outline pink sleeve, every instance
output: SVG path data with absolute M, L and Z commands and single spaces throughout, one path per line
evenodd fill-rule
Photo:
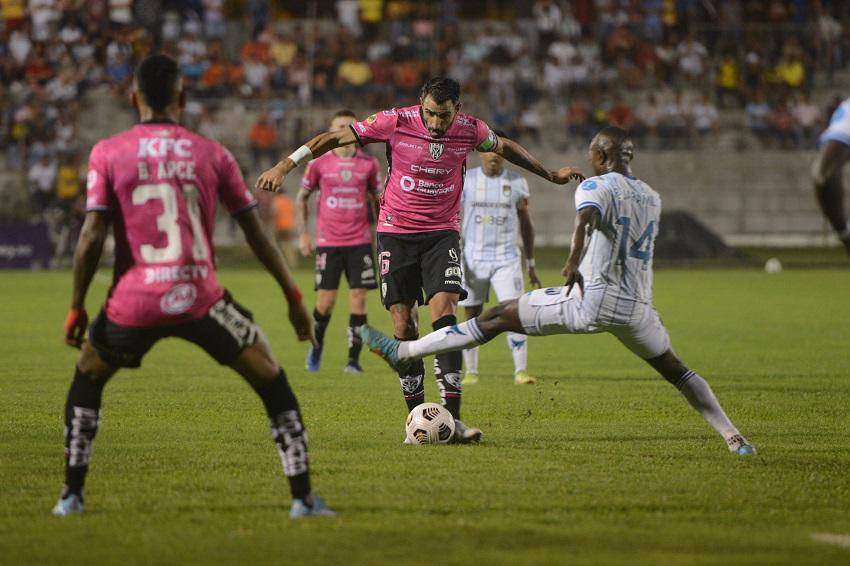
M 382 193 L 382 178 L 380 170 L 380 164 L 378 160 L 373 158 L 372 161 L 372 169 L 369 174 L 367 187 L 370 192 L 377 194 Z
M 315 161 L 310 161 L 307 165 L 306 169 L 302 178 L 301 188 L 309 192 L 315 190 L 319 184 L 319 176 L 318 167 Z
M 103 150 L 103 145 L 99 143 L 92 148 L 90 156 L 87 177 L 86 211 L 104 211 L 112 209 L 114 204 L 114 196 L 108 174 L 108 169 L 107 160 Z
M 357 137 L 360 144 L 365 145 L 371 143 L 387 141 L 390 137 L 396 128 L 398 117 L 398 113 L 394 110 L 386 110 L 370 116 L 365 120 L 353 123 L 351 127 Z
M 482 119 L 476 119 L 476 150 L 483 152 L 493 152 L 498 146 L 499 138 Z
M 241 171 L 233 155 L 224 146 L 220 146 L 220 154 L 218 159 L 219 167 L 219 197 L 231 215 L 252 207 L 257 204 L 256 200 L 245 184 Z

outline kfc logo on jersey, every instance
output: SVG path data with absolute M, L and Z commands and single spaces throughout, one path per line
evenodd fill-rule
M 445 146 L 441 143 L 430 142 L 429 145 L 429 149 L 432 159 L 437 160 L 441 157 Z
M 165 157 L 170 151 L 179 157 L 187 158 L 193 156 L 189 150 L 192 144 L 191 140 L 183 139 L 176 140 L 169 138 L 139 138 L 139 142 L 137 156 L 141 158 L 148 157 Z
M 181 314 L 187 311 L 195 302 L 197 295 L 197 288 L 192 284 L 186 283 L 175 286 L 163 296 L 160 302 L 160 307 L 163 313 L 171 315 Z

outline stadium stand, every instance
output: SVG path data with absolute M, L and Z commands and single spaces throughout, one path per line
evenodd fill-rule
M 661 0 L 483 1 L 333 0 L 298 2 L 259 0 L 78 0 L 3 0 L 0 63 L 0 191 L 4 216 L 47 220 L 57 227 L 78 225 L 85 159 L 93 141 L 133 122 L 125 96 L 134 63 L 154 49 L 175 55 L 186 75 L 190 101 L 186 111 L 187 124 L 233 148 L 250 177 L 271 155 L 319 129 L 333 109 L 348 105 L 361 113 L 414 100 L 425 77 L 444 73 L 462 82 L 466 108 L 545 154 L 549 162 L 581 162 L 587 138 L 608 123 L 632 129 L 643 152 L 640 165 L 673 206 L 691 211 L 729 240 L 766 242 L 779 233 L 787 242 L 820 243 L 830 241 L 807 188 L 805 171 L 814 140 L 848 82 L 844 68 L 850 49 L 850 6 L 843 2 L 797 0 L 700 2 Z M 542 241 L 561 244 L 572 220 L 562 218 L 557 196 L 542 190 L 538 212 Z M 60 228 L 51 230 L 55 248 L 67 258 L 72 246 L 61 245 Z M 748 174 L 724 174 L 717 165 L 731 160 Z M 687 188 L 671 171 L 689 171 Z

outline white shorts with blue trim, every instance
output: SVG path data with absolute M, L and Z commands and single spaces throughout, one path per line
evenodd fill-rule
M 467 298 L 459 303 L 461 306 L 468 307 L 480 306 L 489 301 L 489 294 L 491 287 L 494 292 L 497 300 L 501 302 L 515 299 L 521 296 L 524 291 L 524 279 L 521 261 L 517 259 L 508 263 L 484 262 L 472 262 L 464 264 L 463 281 L 463 286 L 468 292 Z
M 653 305 L 649 304 L 641 304 L 634 311 L 630 322 L 623 324 L 604 323 L 596 320 L 600 296 L 594 293 L 584 297 L 576 286 L 568 296 L 565 286 L 537 290 L 523 294 L 518 303 L 520 321 L 528 336 L 563 334 L 585 334 L 607 332 L 617 337 L 629 350 L 642 359 L 651 359 L 661 355 L 671 348 L 669 335 Z

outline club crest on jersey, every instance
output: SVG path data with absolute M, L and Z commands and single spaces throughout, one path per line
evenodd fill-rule
M 371 124 L 374 123 L 377 119 L 377 118 L 376 114 L 371 114 L 366 120 L 367 124 Z
M 429 149 L 432 159 L 437 160 L 441 157 L 444 149 L 444 144 L 440 143 L 431 142 L 429 145 Z
M 502 188 L 502 192 L 504 196 L 509 196 L 511 193 L 511 186 L 509 185 L 503 185 Z
M 340 176 L 343 181 L 343 182 L 347 182 L 351 179 L 353 174 L 351 170 L 346 169 L 340 171 Z

